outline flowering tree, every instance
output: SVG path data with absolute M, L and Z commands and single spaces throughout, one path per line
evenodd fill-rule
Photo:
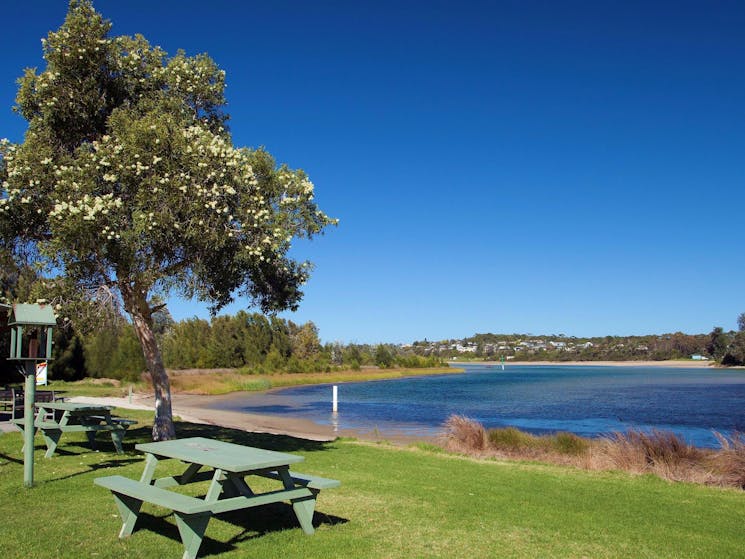
M 110 23 L 94 10 L 90 0 L 72 0 L 63 26 L 43 40 L 44 71 L 28 70 L 20 80 L 16 108 L 29 124 L 23 143 L 15 145 L 7 141 L 0 142 L 0 238 L 18 254 L 22 252 L 53 274 L 61 274 L 66 285 L 74 285 L 80 293 L 112 293 L 131 318 L 153 380 L 156 402 L 153 435 L 155 441 L 174 437 L 170 387 L 153 330 L 152 316 L 169 293 L 208 301 L 214 311 L 230 302 L 236 293 L 246 296 L 265 312 L 297 308 L 310 265 L 287 256 L 292 238 L 311 238 L 333 222 L 313 202 L 313 185 L 302 171 L 277 166 L 268 152 L 234 147 L 225 125 L 224 74 L 206 54 L 188 58 L 182 51 L 169 59 L 160 48 L 151 46 L 142 36 L 109 37 Z

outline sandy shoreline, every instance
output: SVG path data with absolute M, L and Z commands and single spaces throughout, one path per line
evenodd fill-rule
M 337 429 L 331 425 L 322 425 L 306 419 L 275 415 L 267 415 L 221 410 L 210 407 L 231 395 L 216 396 L 181 394 L 174 394 L 173 399 L 173 414 L 188 422 L 206 424 L 253 432 L 286 435 L 313 441 L 331 441 L 339 437 L 352 437 L 365 440 L 383 440 L 400 443 L 408 443 L 431 440 L 431 438 L 386 432 L 382 434 L 363 432 L 351 429 Z M 71 402 L 90 403 L 113 406 L 125 409 L 134 409 L 154 411 L 154 397 L 134 394 L 131 403 L 128 398 L 106 397 L 91 397 L 79 396 L 70 398 Z

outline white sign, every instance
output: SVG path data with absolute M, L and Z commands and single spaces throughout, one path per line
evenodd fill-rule
M 36 385 L 47 385 L 47 362 L 43 362 L 36 365 Z

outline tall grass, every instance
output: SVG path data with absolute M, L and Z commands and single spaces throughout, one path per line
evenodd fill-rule
M 533 435 L 511 427 L 487 430 L 478 422 L 462 416 L 451 416 L 444 425 L 444 447 L 451 451 L 481 456 L 495 456 L 522 459 L 536 459 L 594 470 L 622 470 L 642 474 L 653 474 L 665 479 L 745 489 L 745 435 L 737 432 L 728 438 L 715 433 L 722 446 L 719 450 L 696 448 L 670 432 L 654 430 L 649 433 L 633 430 L 623 433 L 615 433 L 602 439 L 589 439 L 562 432 L 550 435 Z

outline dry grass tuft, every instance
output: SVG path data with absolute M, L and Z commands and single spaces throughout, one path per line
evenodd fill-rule
M 481 424 L 467 417 L 458 415 L 451 415 L 444 424 L 445 432 L 444 436 L 446 448 L 450 451 L 471 453 L 484 451 L 487 447 L 487 436 L 486 431 Z
M 597 446 L 598 453 L 606 458 L 608 466 L 637 473 L 651 473 L 672 481 L 685 481 L 699 483 L 712 483 L 711 473 L 706 465 L 707 459 L 711 452 L 688 444 L 673 433 L 657 430 L 647 433 L 635 430 L 631 430 L 625 433 L 615 433 Z
M 510 427 L 486 431 L 479 423 L 462 416 L 451 416 L 445 424 L 444 445 L 447 450 L 479 456 L 487 455 L 523 459 L 536 459 L 588 469 L 599 470 L 618 469 L 641 474 L 651 473 L 664 479 L 730 487 L 745 488 L 745 435 L 737 432 L 729 438 L 715 433 L 721 445 L 721 450 L 703 449 L 690 445 L 671 432 L 655 430 L 648 433 L 634 430 L 595 440 L 583 438 L 571 433 L 537 436 Z
M 745 433 L 735 432 L 728 438 L 717 432 L 713 432 L 721 444 L 721 450 L 714 455 L 711 460 L 712 468 L 722 479 L 726 481 L 725 485 L 739 487 L 745 490 Z

